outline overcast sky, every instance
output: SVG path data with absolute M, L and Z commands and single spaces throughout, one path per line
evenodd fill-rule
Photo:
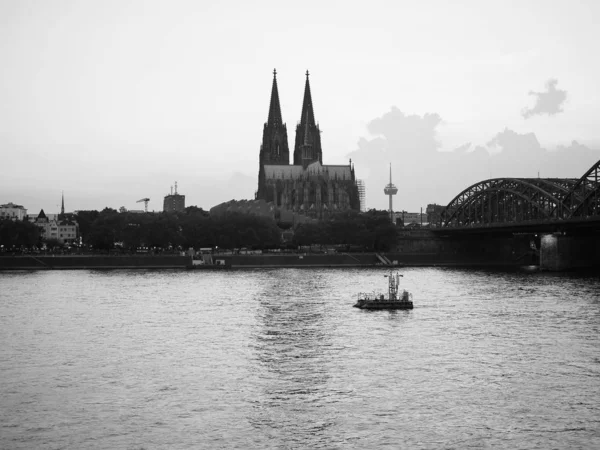
M 258 159 L 263 124 L 267 120 L 273 68 L 277 69 L 282 113 L 291 150 L 302 105 L 305 71 L 309 70 L 315 117 L 321 129 L 324 164 L 344 164 L 352 157 L 357 176 L 366 182 L 368 208 L 387 208 L 383 190 L 391 161 L 395 183 L 400 190 L 394 201 L 394 210 L 416 211 L 430 203 L 446 204 L 472 183 L 495 177 L 579 177 L 600 158 L 600 118 L 599 1 L 398 1 L 233 1 L 171 0 L 119 1 L 0 0 L 0 203 L 20 203 L 32 213 L 58 211 L 63 190 L 67 210 L 113 208 L 143 209 L 139 199 L 150 197 L 149 210 L 162 210 L 162 200 L 176 180 L 187 204 L 207 209 L 226 200 L 252 198 L 257 187 Z

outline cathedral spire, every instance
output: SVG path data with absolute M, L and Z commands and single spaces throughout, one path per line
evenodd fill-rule
M 309 73 L 307 69 L 302 111 L 300 121 L 297 125 L 296 132 L 296 138 L 294 150 L 294 165 L 301 165 L 306 166 L 312 162 L 319 161 L 322 165 L 322 154 L 320 132 L 319 128 L 315 121 L 309 78 Z
M 269 113 L 268 118 L 267 125 L 271 126 L 275 125 L 280 125 L 283 123 L 279 98 L 278 91 L 276 75 L 277 73 L 275 68 L 273 72 L 274 77 L 273 78 L 272 91 L 270 101 Z
M 308 115 L 308 111 L 306 114 L 304 126 L 304 143 L 303 141 L 304 146 L 308 146 L 310 144 L 309 141 L 309 132 L 308 119 L 309 121 Z
M 306 74 L 306 78 L 304 96 L 301 117 L 301 124 L 305 126 L 307 125 L 313 127 L 315 126 L 315 121 L 310 88 L 309 77 L 309 72 L 307 69 Z
M 289 159 L 290 159 L 286 124 L 283 124 L 276 77 L 277 73 L 275 69 L 273 71 L 273 79 L 269 110 L 268 119 L 263 128 L 263 137 L 259 155 L 259 172 L 258 189 L 256 193 L 256 198 L 268 201 L 273 201 L 273 193 L 266 188 L 265 179 L 265 171 L 264 167 L 268 165 L 289 165 Z
M 65 212 L 64 207 L 64 190 L 62 193 L 61 211 L 61 216 L 64 216 Z

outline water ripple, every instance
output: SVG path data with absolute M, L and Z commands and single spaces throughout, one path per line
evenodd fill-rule
M 600 280 L 597 275 L 524 273 L 438 268 L 405 268 L 402 282 L 414 295 L 414 311 L 362 311 L 351 307 L 356 294 L 384 288 L 383 269 L 278 269 L 225 272 L 115 271 L 8 272 L 0 274 L 0 447 L 15 449 L 97 448 L 116 449 L 185 448 L 465 448 L 599 448 L 600 362 L 597 351 L 600 341 Z

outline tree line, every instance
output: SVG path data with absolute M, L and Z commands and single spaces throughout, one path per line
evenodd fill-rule
M 295 228 L 294 243 L 300 245 L 332 245 L 350 250 L 379 251 L 387 251 L 395 248 L 397 241 L 397 229 L 391 222 L 387 211 L 371 210 L 365 213 L 360 213 L 356 211 L 348 211 L 339 213 L 326 220 L 302 224 Z
M 294 248 L 311 245 L 334 245 L 349 249 L 358 248 L 371 251 L 388 250 L 396 245 L 396 227 L 390 223 L 388 214 L 384 211 L 372 210 L 364 214 L 353 211 L 340 213 L 325 220 L 299 224 L 295 227 L 272 218 L 239 213 L 227 213 L 213 217 L 199 207 L 191 206 L 180 212 L 142 214 L 116 211 L 112 209 L 80 211 L 72 218 L 78 222 L 83 246 L 97 250 L 121 249 L 127 251 L 135 251 L 140 248 L 180 249 L 195 248 L 214 248 L 231 249 L 242 248 L 255 249 Z M 44 245 L 38 227 L 30 222 L 0 221 L 0 242 L 6 249 Z
M 35 225 L 26 221 L 14 221 L 10 219 L 2 219 L 0 222 L 0 250 L 9 250 L 15 248 L 31 248 L 41 244 L 41 236 L 40 229 Z

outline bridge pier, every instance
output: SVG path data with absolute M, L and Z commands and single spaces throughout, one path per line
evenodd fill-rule
M 600 238 L 596 236 L 567 235 L 560 233 L 542 234 L 540 244 L 540 270 L 556 271 L 592 267 L 600 264 Z

